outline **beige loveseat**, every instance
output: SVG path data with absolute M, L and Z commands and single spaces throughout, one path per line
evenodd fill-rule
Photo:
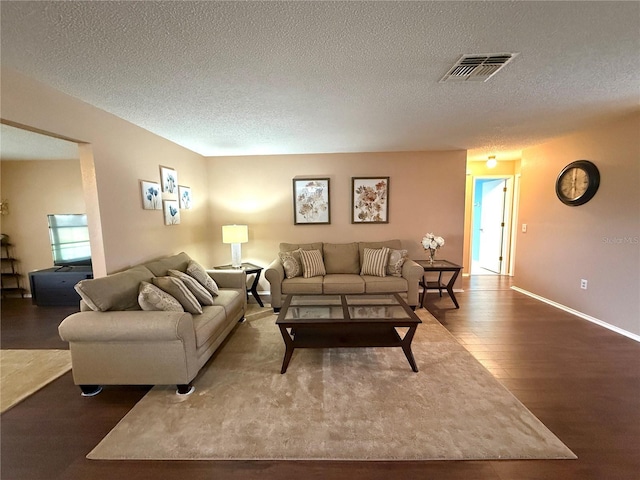
M 87 397 L 99 393 L 103 385 L 177 385 L 179 394 L 192 393 L 193 387 L 189 384 L 225 338 L 244 317 L 246 310 L 246 274 L 240 271 L 205 271 L 183 251 L 182 253 L 136 266 L 124 271 L 103 277 L 79 282 L 75 287 L 82 299 L 80 312 L 68 316 L 59 326 L 60 337 L 69 343 L 74 381 Z M 156 280 L 170 279 L 169 275 L 181 275 L 175 272 L 194 272 L 194 266 L 197 272 L 178 282 L 182 286 L 190 283 L 193 277 L 200 277 L 200 283 L 218 293 L 209 297 L 214 304 L 201 307 L 202 313 L 183 311 L 142 310 L 139 301 L 147 308 L 164 308 L 168 310 L 179 310 L 181 306 L 171 299 L 181 298 L 179 292 L 174 296 L 169 295 L 169 308 L 164 303 L 151 306 L 147 304 L 159 295 L 141 300 L 141 285 L 150 288 L 154 294 L 160 293 L 150 285 Z M 215 281 L 210 283 L 207 274 Z M 188 305 L 192 310 L 197 305 Z
M 332 243 L 321 243 L 299 244 L 281 243 L 279 247 L 280 252 L 266 269 L 265 276 L 270 283 L 271 297 L 271 304 L 275 312 L 279 311 L 287 294 L 352 294 L 375 293 L 399 293 L 413 309 L 419 304 L 419 296 L 418 287 L 424 271 L 420 265 L 406 257 L 407 251 L 402 249 L 400 239 L 380 242 L 356 242 L 340 244 Z M 284 265 L 288 262 L 296 263 L 290 258 L 299 256 L 299 250 L 310 251 L 319 250 L 325 271 L 325 275 L 316 275 L 305 278 L 304 268 L 296 273 L 294 264 L 293 271 L 298 275 L 286 274 Z M 389 249 L 384 275 L 361 274 L 365 257 L 365 249 L 379 250 L 385 247 Z

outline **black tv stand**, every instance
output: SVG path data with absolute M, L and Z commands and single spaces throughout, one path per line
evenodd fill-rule
M 62 266 L 29 272 L 29 278 L 33 304 L 40 306 L 79 306 L 80 298 L 74 288 L 76 283 L 84 279 L 93 278 L 92 268 L 87 266 Z

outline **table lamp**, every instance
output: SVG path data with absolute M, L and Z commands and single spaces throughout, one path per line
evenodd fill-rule
M 245 243 L 248 242 L 248 225 L 226 225 L 222 227 L 222 241 L 227 244 L 231 244 L 232 266 L 234 268 L 241 268 L 241 243 Z

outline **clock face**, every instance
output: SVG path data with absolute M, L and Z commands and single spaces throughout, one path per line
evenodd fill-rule
M 567 165 L 560 173 L 556 181 L 556 193 L 559 199 L 568 206 L 576 206 L 581 205 L 589 201 L 595 194 L 599 186 L 599 172 L 596 166 L 591 162 L 584 160 L 579 160 Z
M 560 179 L 560 189 L 565 198 L 571 200 L 575 200 L 581 197 L 586 191 L 589 184 L 589 177 L 587 172 L 581 168 L 573 167 L 564 172 Z

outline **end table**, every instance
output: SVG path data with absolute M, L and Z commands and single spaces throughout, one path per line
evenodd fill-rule
M 460 308 L 453 291 L 453 286 L 462 268 L 461 266 L 445 260 L 434 260 L 432 263 L 427 260 L 414 260 L 421 266 L 422 266 L 425 272 L 437 272 L 439 273 L 437 282 L 429 282 L 423 277 L 419 285 L 423 287 L 423 292 L 420 306 L 424 308 L 424 306 L 426 295 L 428 289 L 437 289 L 439 292 L 441 298 L 442 296 L 442 290 L 446 289 L 456 308 Z M 443 272 L 452 272 L 452 276 L 445 285 L 442 280 Z
M 240 267 L 236 267 L 234 268 L 231 264 L 213 267 L 217 270 L 242 270 L 248 275 L 255 274 L 252 285 L 247 287 L 247 299 L 250 292 L 261 307 L 265 307 L 257 291 L 258 282 L 263 268 L 251 263 L 247 263 L 243 262 Z

